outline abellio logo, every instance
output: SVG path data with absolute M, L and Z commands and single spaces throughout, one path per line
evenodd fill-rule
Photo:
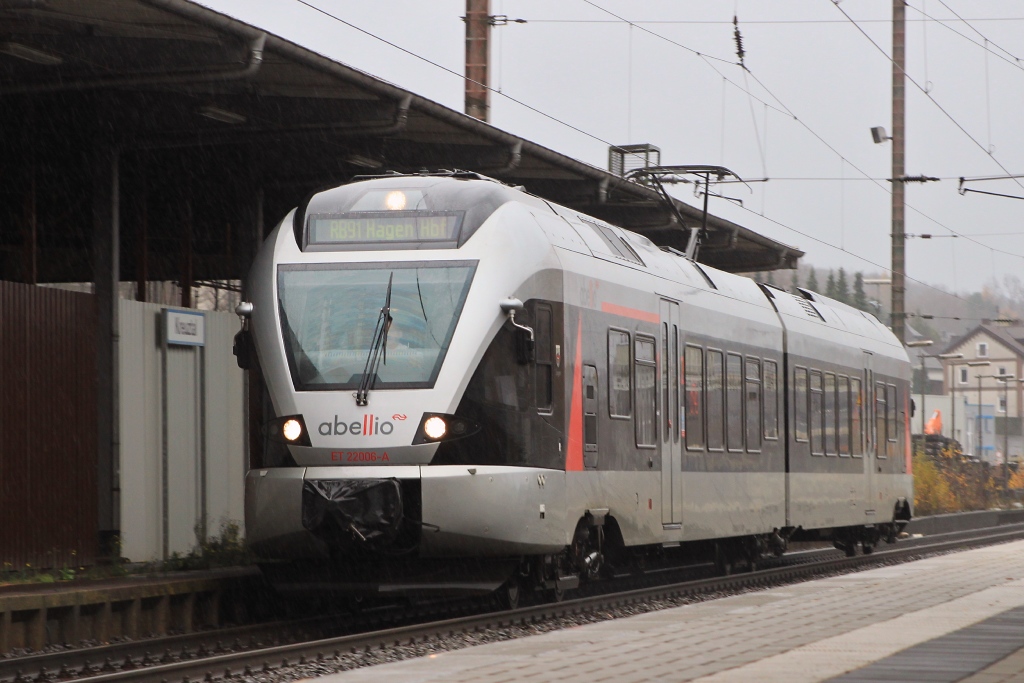
M 392 433 L 394 428 L 394 423 L 386 419 L 382 422 L 379 417 L 372 414 L 364 414 L 361 421 L 346 422 L 339 419 L 338 415 L 334 416 L 333 422 L 323 422 L 318 427 L 319 434 L 323 436 L 358 435 L 368 436 L 379 435 L 388 435 Z M 404 420 L 407 416 L 395 414 L 391 419 Z

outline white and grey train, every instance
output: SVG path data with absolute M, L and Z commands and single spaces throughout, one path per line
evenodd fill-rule
M 246 476 L 247 540 L 278 587 L 365 593 L 542 589 L 556 592 L 640 559 L 672 554 L 713 556 L 723 565 L 783 550 L 790 539 L 828 539 L 850 554 L 894 538 L 911 514 L 909 360 L 898 340 L 872 316 L 807 290 L 792 293 L 701 265 L 645 238 L 473 173 L 377 176 L 318 193 L 284 219 L 260 250 L 250 274 L 245 324 L 235 344 L 240 364 L 262 377 L 270 403 L 264 423 L 268 446 Z

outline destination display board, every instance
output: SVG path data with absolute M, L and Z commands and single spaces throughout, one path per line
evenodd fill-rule
M 410 242 L 453 241 L 457 239 L 464 212 L 418 211 L 386 211 L 382 212 L 364 212 L 330 215 L 314 215 L 309 218 L 308 243 L 327 245 L 385 242 Z

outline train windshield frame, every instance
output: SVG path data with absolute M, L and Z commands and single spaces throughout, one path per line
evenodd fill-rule
M 441 261 L 298 264 L 279 264 L 277 277 L 278 307 L 284 348 L 293 384 L 297 391 L 329 391 L 355 389 L 360 385 L 380 312 L 386 298 L 389 278 L 393 277 L 391 296 L 391 322 L 384 361 L 377 368 L 374 390 L 433 388 L 464 307 L 479 262 L 474 260 Z

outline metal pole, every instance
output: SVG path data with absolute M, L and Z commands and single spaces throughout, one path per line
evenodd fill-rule
M 488 121 L 489 104 L 488 75 L 489 45 L 489 35 L 491 27 L 491 18 L 489 14 L 489 0 L 466 0 L 466 36 L 465 95 L 465 113 L 482 121 Z
M 925 427 L 925 376 L 925 354 L 921 354 L 920 358 L 921 360 L 921 371 L 920 380 L 921 396 L 922 400 L 921 405 L 921 425 L 922 447 L 924 443 Z
M 180 299 L 180 305 L 185 308 L 193 308 L 192 292 L 194 276 L 193 263 L 193 208 L 191 199 L 185 199 L 184 204 L 184 224 L 181 237 L 182 260 L 180 284 L 181 288 Z
M 169 535 L 170 523 L 169 500 L 169 426 L 168 405 L 169 401 L 168 382 L 168 359 L 167 330 L 168 318 L 167 309 L 163 309 L 160 318 L 160 324 L 161 398 L 160 402 L 161 418 L 161 470 L 160 479 L 161 511 L 161 545 L 162 559 L 166 560 L 169 556 Z
M 701 230 L 699 234 L 701 240 L 706 239 L 707 231 L 709 189 L 709 182 L 710 172 L 704 175 L 705 184 L 703 202 L 703 208 Z M 696 254 L 694 254 L 694 259 L 696 259 Z
M 951 364 L 950 388 L 951 402 L 951 438 L 956 441 L 956 413 L 955 384 L 955 374 L 957 366 L 955 364 Z
M 207 451 L 207 397 L 205 337 L 204 345 L 196 348 L 195 352 L 197 365 L 199 399 L 198 403 L 199 419 L 199 453 L 200 523 L 200 535 L 202 542 L 206 542 L 209 533 L 208 522 L 208 474 Z
M 144 166 L 141 173 L 141 187 L 137 190 L 138 196 L 138 221 L 137 226 L 138 234 L 136 242 L 137 253 L 136 272 L 136 300 L 142 302 L 147 301 L 148 263 L 148 252 L 149 248 L 148 237 L 148 181 L 146 170 L 148 166 Z
M 1003 463 L 1003 483 L 1004 495 L 1008 488 L 1008 399 L 1008 387 L 1009 379 L 1003 380 L 1004 400 L 1004 440 Z
M 981 430 L 982 426 L 982 417 L 981 413 L 982 409 L 982 377 L 979 373 L 977 377 L 978 383 L 978 394 L 977 425 L 977 441 L 978 449 L 975 457 L 980 459 L 982 454 L 982 445 L 983 443 Z
M 100 551 L 105 556 L 115 553 L 114 539 L 119 532 L 119 397 L 119 369 L 118 288 L 120 272 L 120 193 L 119 150 L 109 141 L 99 140 L 93 151 L 93 192 L 92 196 L 94 293 L 97 309 L 97 357 L 96 361 L 97 381 L 97 457 L 96 474 L 98 527 Z
M 905 340 L 904 296 L 905 292 L 905 236 L 904 223 L 905 183 L 901 180 L 904 176 L 905 132 L 905 0 L 893 0 L 893 48 L 892 71 L 892 195 L 891 218 L 892 222 L 891 249 L 892 272 L 891 299 L 891 324 L 893 333 L 901 343 Z

